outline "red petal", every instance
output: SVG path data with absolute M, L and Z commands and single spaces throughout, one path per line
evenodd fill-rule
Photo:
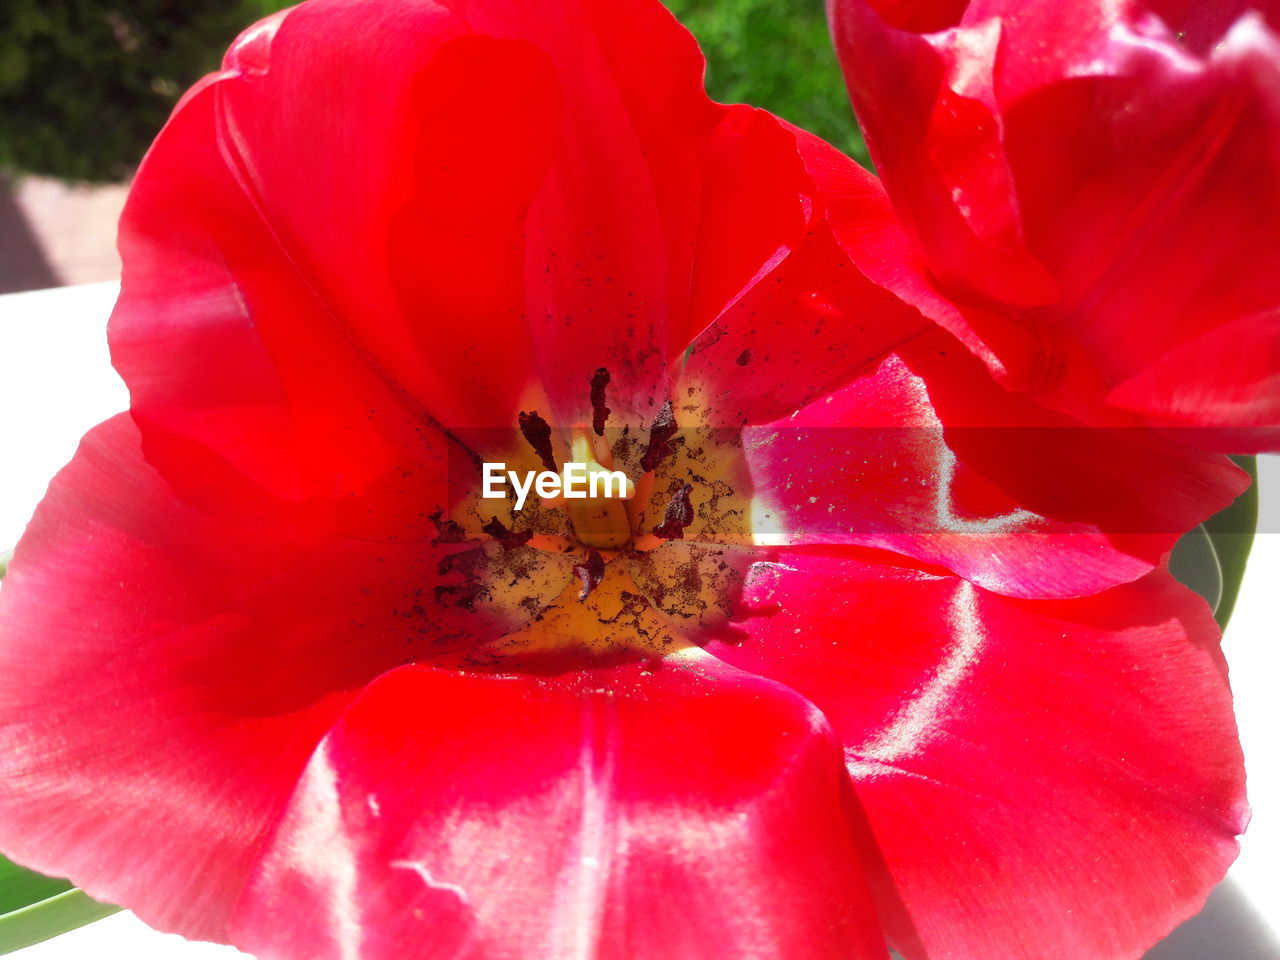
M 846 158 L 834 148 L 813 135 L 797 130 L 797 143 L 807 169 L 824 201 L 829 227 L 845 253 L 868 279 L 888 290 L 961 340 L 969 350 L 982 359 L 998 377 L 1006 376 L 1001 357 L 1004 351 L 991 348 L 986 341 L 995 340 L 996 346 L 1026 350 L 1027 335 L 1000 315 L 968 305 L 958 305 L 939 291 L 919 250 L 893 207 L 881 181 Z
M 1263 16 L 1273 31 L 1280 29 L 1280 5 L 1273 0 L 1216 0 L 1208 4 L 1201 0 L 1146 0 L 1144 6 L 1156 13 L 1181 42 L 1196 54 L 1202 56 L 1209 52 L 1244 14 L 1254 12 Z
M 905 424 L 928 427 L 935 417 L 946 430 L 946 441 L 962 467 L 973 470 L 1004 492 L 1013 504 L 1061 523 L 1085 524 L 1106 535 L 1111 547 L 1144 562 L 1144 566 L 1121 565 L 1130 572 L 1147 569 L 1171 546 L 1175 537 L 1225 506 L 1244 489 L 1247 479 L 1223 458 L 1194 449 L 1247 449 L 1259 443 L 1260 431 L 1215 432 L 1200 430 L 1169 437 L 1169 431 L 1133 427 L 1131 418 L 1108 430 L 1049 410 L 1022 393 L 1002 389 L 945 334 L 936 330 L 899 345 L 896 350 L 927 395 L 931 412 L 906 413 Z M 989 310 L 966 306 L 963 312 L 939 294 L 891 210 L 880 183 L 813 136 L 797 134 L 801 152 L 828 210 L 828 221 L 845 251 L 868 277 L 895 292 L 964 340 L 966 346 L 999 372 L 1000 356 L 989 344 L 1017 350 L 1022 336 Z M 1260 321 L 1238 330 L 1230 327 L 1215 335 L 1243 338 L 1254 331 L 1250 346 L 1232 354 L 1232 363 L 1222 365 L 1217 381 L 1224 385 L 1218 402 L 1260 406 L 1254 385 L 1276 368 L 1266 348 L 1267 330 Z M 1211 398 L 1194 394 L 1185 377 L 1178 395 L 1190 406 L 1211 403 Z M 848 506 L 885 515 L 894 508 L 865 502 Z M 985 341 L 975 338 L 969 324 L 980 317 Z M 1202 378 L 1208 373 L 1203 352 L 1194 354 Z M 891 415 L 879 413 L 883 426 L 893 426 Z M 904 529 L 920 530 L 919 514 Z M 853 416 L 848 426 L 864 425 L 865 417 Z M 938 486 L 926 473 L 922 485 Z M 1169 363 L 1148 371 L 1153 377 L 1166 367 Z M 1123 390 L 1115 391 L 1113 402 L 1120 403 Z M 1003 591 L 993 579 L 983 585 Z M 1241 368 L 1258 376 L 1236 376 Z M 1091 541 L 1073 536 L 1078 547 Z
M 1177 437 L 1192 437 L 1203 448 L 1252 453 L 1280 449 L 1280 341 L 1275 337 L 1276 317 L 1260 314 L 1224 324 L 1170 351 L 1149 367 L 1113 388 L 1107 399 L 1117 407 L 1134 409 L 1165 422 L 1195 424 L 1202 421 L 1239 425 L 1233 429 L 1177 428 L 1167 431 Z
M 172 220 L 202 219 L 205 199 L 228 223 L 270 238 L 291 269 L 292 279 L 373 362 L 444 424 L 513 427 L 517 410 L 550 402 L 558 424 L 590 419 L 589 382 L 599 366 L 611 370 L 610 404 L 620 416 L 650 416 L 668 393 L 667 369 L 697 332 L 804 237 L 809 187 L 790 135 L 762 111 L 712 104 L 701 87 L 703 61 L 692 38 L 659 5 L 641 0 L 579 0 L 535 19 L 514 2 L 394 5 L 318 0 L 247 33 L 229 55 L 225 70 L 187 99 L 140 174 L 138 191 L 172 195 Z M 204 254 L 222 273 L 215 292 L 228 303 L 248 266 L 223 267 L 216 244 Z M 125 232 L 166 236 L 172 225 L 150 212 L 134 215 Z M 178 159 L 191 156 L 198 165 L 226 166 L 219 184 L 192 181 Z M 157 254 L 156 286 L 184 266 Z
M 1274 95 L 1280 46 L 1262 16 L 1233 3 L 1193 6 L 1174 0 L 1154 4 L 1180 34 L 1176 37 L 1140 3 L 1024 4 L 987 0 L 968 4 L 962 19 L 905 16 L 895 3 L 882 18 L 866 0 L 836 0 L 833 21 L 853 96 L 893 201 L 937 283 L 957 304 L 923 306 L 1007 381 L 1086 421 L 1223 428 L 1223 437 L 1188 429 L 1180 441 L 1190 446 L 1257 448 L 1274 444 L 1280 386 L 1271 374 L 1280 355 L 1275 284 L 1280 246 L 1280 115 Z M 906 269 L 892 288 L 921 306 L 933 281 Z M 1257 362 L 1238 359 L 1251 350 Z
M 771 958 L 880 958 L 886 955 L 864 888 L 846 814 L 847 784 L 827 725 L 802 699 L 771 683 L 726 670 L 708 659 L 701 665 L 656 664 L 542 678 L 450 673 L 411 666 L 378 680 L 346 714 L 317 749 L 236 915 L 233 942 L 263 958 L 453 958 L 588 957 L 612 960 L 662 956 L 683 960 L 720 956 Z
M 847 745 L 846 756 L 883 861 L 878 901 L 894 946 L 909 960 L 944 957 L 954 960 L 1117 960 L 1134 957 L 1198 908 L 1235 853 L 1246 818 L 1241 761 L 1216 628 L 1204 603 L 1162 573 L 1097 596 L 1065 602 L 1003 599 L 957 580 L 884 566 L 847 551 L 842 554 L 788 554 L 780 565 L 762 569 L 747 597 L 766 614 L 741 621 L 748 638 L 738 646 L 712 646 L 718 657 L 791 686 L 821 707 Z
M 0 847 L 22 863 L 74 881 L 108 902 L 126 903 L 151 924 L 194 937 L 225 939 L 224 924 L 254 858 L 255 846 L 285 804 L 308 757 L 348 700 L 371 678 L 406 661 L 507 631 L 512 625 L 449 613 L 432 599 L 442 547 L 340 539 L 312 529 L 278 525 L 267 530 L 232 525 L 183 504 L 141 457 L 139 433 L 125 414 L 90 432 L 73 462 L 55 480 L 18 548 L 0 595 L 0 837 Z
M 945 427 L 945 438 L 961 464 L 994 485 L 1017 504 L 1060 523 L 1080 523 L 1104 533 L 1113 548 L 1154 563 L 1171 547 L 1176 537 L 1230 504 L 1249 485 L 1249 477 L 1221 455 L 1199 452 L 1187 446 L 1212 446 L 1206 437 L 1194 445 L 1171 444 L 1165 431 L 1142 428 L 1104 428 L 1086 425 L 1045 408 L 1023 394 L 1000 389 L 980 364 L 939 330 L 930 337 L 919 339 L 901 353 L 904 361 L 927 388 L 934 413 Z
M 884 21 L 900 29 L 922 32 L 937 31 L 956 25 L 961 19 L 970 0 L 869 0 L 870 4 Z
M 699 396 L 700 425 L 722 427 L 767 422 L 784 416 L 875 368 L 879 361 L 901 343 L 932 327 L 928 320 L 865 277 L 840 248 L 825 225 L 817 225 L 802 247 L 789 255 L 766 280 L 751 288 L 694 341 L 675 394 L 684 403 L 691 394 Z
M 833 29 L 852 97 L 871 151 L 896 209 L 935 275 L 948 287 L 1019 305 L 1042 303 L 1054 296 L 1054 280 L 1023 246 L 1017 205 L 1007 168 L 1001 161 L 999 120 L 990 104 L 993 67 L 1001 34 L 997 20 L 933 35 L 922 35 L 888 26 L 866 0 L 833 0 Z
M 212 514 L 264 524 L 304 521 L 369 536 L 432 536 L 427 517 L 445 504 L 448 445 L 420 406 L 393 384 L 359 352 L 243 186 L 241 173 L 217 150 L 220 86 L 208 83 L 187 97 L 152 150 L 131 192 L 122 222 L 123 290 L 109 326 L 113 360 L 130 387 L 133 415 L 142 430 L 147 457 L 186 498 Z
M 1061 298 L 1040 321 L 1063 329 L 1091 358 L 1105 384 L 1117 384 L 1140 376 L 1181 349 L 1194 349 L 1204 366 L 1179 383 L 1149 383 L 1146 392 L 1127 385 L 1126 405 L 1153 420 L 1192 426 L 1251 426 L 1280 423 L 1274 370 L 1280 359 L 1280 334 L 1274 278 L 1280 269 L 1280 109 L 1273 92 L 1280 81 L 1280 43 L 1251 20 L 1238 26 L 1207 60 L 1187 63 L 1171 40 L 1159 56 L 1147 52 L 1149 40 L 1116 41 L 1088 53 L 1112 63 L 1111 76 L 1045 86 L 1026 93 L 1004 108 L 1006 153 L 1016 175 L 1027 243 L 1060 280 Z M 1065 389 L 1046 375 L 1038 388 L 1060 405 L 1070 405 Z M 1265 317 L 1256 336 L 1242 340 L 1230 332 L 1233 324 Z M 1238 351 L 1251 351 L 1271 360 L 1260 370 L 1234 362 Z M 1249 378 L 1243 385 L 1224 375 L 1223 369 Z M 1247 389 L 1255 403 L 1238 402 Z
M 884 362 L 878 371 L 777 422 L 743 431 L 744 453 L 755 491 L 754 531 L 767 543 L 850 544 L 882 548 L 952 571 L 988 589 L 1015 597 L 1081 596 L 1143 575 L 1158 563 L 1180 533 L 1231 502 L 1248 478 L 1221 456 L 1192 457 L 1141 431 L 1110 432 L 1075 426 L 996 386 L 983 368 L 943 333 L 919 338 Z

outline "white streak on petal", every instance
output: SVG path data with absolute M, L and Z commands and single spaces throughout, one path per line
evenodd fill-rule
M 939 442 L 934 508 L 939 529 L 948 532 L 971 534 L 987 534 L 1007 532 L 1018 527 L 1035 518 L 1035 513 L 1019 508 L 1000 515 L 981 519 L 966 519 L 955 514 L 952 494 L 957 458 L 953 451 Z
M 417 874 L 429 888 L 453 894 L 461 903 L 466 904 L 468 900 L 466 891 L 458 885 L 442 881 L 436 880 L 426 865 L 418 861 L 408 860 L 394 860 L 388 864 L 393 868 L 410 870 Z
M 956 689 L 970 671 L 986 641 L 986 633 L 976 610 L 975 587 L 966 581 L 959 581 L 951 600 L 948 618 L 953 644 L 931 675 L 902 706 L 889 725 L 863 744 L 846 749 L 846 758 L 850 771 L 856 776 L 873 776 L 885 773 L 885 766 L 918 754 L 943 730 L 946 708 L 953 702 Z
M 298 825 L 290 840 L 289 860 L 314 886 L 319 895 L 328 901 L 326 907 L 341 960 L 361 960 L 362 941 L 357 890 L 358 877 L 355 850 L 344 825 L 336 771 L 329 756 L 329 744 L 323 741 L 309 763 L 303 776 L 292 819 Z
M 616 773 L 616 722 L 613 714 L 614 706 L 607 697 L 587 692 L 583 697 L 581 741 L 578 770 L 580 817 L 576 855 L 569 864 L 561 881 L 561 893 L 557 907 L 556 940 L 551 954 L 559 960 L 589 960 L 596 955 L 612 865 L 613 837 L 611 814 Z

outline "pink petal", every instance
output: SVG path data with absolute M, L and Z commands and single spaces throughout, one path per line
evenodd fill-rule
M 456 958 L 589 957 L 613 960 L 638 957 L 881 958 L 886 954 L 864 887 L 846 811 L 847 788 L 837 748 L 823 719 L 803 699 L 769 682 L 728 671 L 709 659 L 539 677 L 452 673 L 410 666 L 376 681 L 319 745 L 237 911 L 232 941 L 262 958 Z
M 0 848 L 27 866 L 70 879 L 107 902 L 124 903 L 153 925 L 197 938 L 226 939 L 225 924 L 265 832 L 283 809 L 314 747 L 352 697 L 372 678 L 405 662 L 501 634 L 513 625 L 448 609 L 434 601 L 443 546 L 344 539 L 313 528 L 237 526 L 185 505 L 142 459 L 140 436 L 126 414 L 90 432 L 73 462 L 57 476 L 15 554 L 0 600 Z
M 1278 386 L 1272 373 L 1280 353 L 1275 286 L 1280 216 L 1280 125 L 1275 4 L 1187 4 L 1181 0 L 1063 5 L 974 0 L 959 17 L 934 5 L 835 0 L 834 26 L 854 101 L 896 209 L 927 272 L 908 267 L 873 275 L 944 325 L 1006 382 L 1087 423 L 1133 423 L 1178 428 L 1168 434 L 1193 449 L 1268 449 L 1276 442 Z
M 1244 827 L 1243 772 L 1216 628 L 1205 604 L 1162 572 L 1093 597 L 1060 602 L 1005 599 L 955 579 L 887 566 L 848 548 L 841 552 L 790 553 L 775 567 L 762 567 L 747 596 L 752 608 L 766 613 L 741 622 L 747 638 L 737 646 L 712 645 L 717 657 L 786 684 L 818 704 L 846 744 L 846 758 L 882 860 L 876 894 L 893 946 L 909 960 L 1081 960 L 1134 958 L 1199 907 L 1237 852 L 1235 837 Z
M 754 530 L 769 542 L 801 545 L 848 544 L 884 549 L 953 572 L 988 589 L 1011 596 L 1060 597 L 1083 595 L 1140 577 L 1156 566 L 1181 533 L 1231 502 L 1248 478 L 1221 456 L 1194 457 L 1142 431 L 1111 432 L 1080 427 L 996 386 L 983 367 L 943 333 L 918 338 L 882 363 L 878 370 L 784 419 L 743 431 L 743 450 L 755 497 Z

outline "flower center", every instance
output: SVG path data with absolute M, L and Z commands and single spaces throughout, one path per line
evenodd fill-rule
M 633 537 L 633 511 L 628 512 L 627 503 L 636 497 L 635 485 L 628 477 L 622 497 L 588 495 L 581 499 L 564 496 L 560 498 L 578 539 L 583 545 L 602 550 L 618 550 L 628 545 Z M 615 486 L 609 482 L 615 471 L 612 452 L 603 437 L 577 427 L 572 433 L 570 446 L 572 462 L 585 466 L 587 491 L 598 490 L 610 493 Z
M 464 666 L 524 668 L 527 657 L 543 661 L 551 654 L 598 657 L 626 651 L 652 656 L 704 642 L 706 633 L 729 630 L 747 567 L 762 557 L 748 531 L 750 510 L 736 433 L 680 429 L 672 402 L 656 403 L 647 423 L 617 426 L 607 402 L 609 375 L 601 368 L 590 381 L 592 423 L 555 428 L 535 410 L 523 411 L 505 453 L 513 482 L 499 494 L 463 489 L 449 518 L 436 524 L 459 547 L 448 560 L 446 583 L 436 590 L 437 597 L 506 630 L 471 653 Z M 563 483 L 549 493 L 532 485 L 532 474 Z M 693 420 L 698 412 L 690 406 L 679 413 Z

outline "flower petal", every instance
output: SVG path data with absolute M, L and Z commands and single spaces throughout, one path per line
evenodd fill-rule
M 752 287 L 694 340 L 675 394 L 680 404 L 697 404 L 697 424 L 712 427 L 736 427 L 745 423 L 766 423 L 789 414 L 874 368 L 883 357 L 903 342 L 931 329 L 932 324 L 915 310 L 869 280 L 850 261 L 825 224 L 817 222 L 803 244 L 780 263 L 767 280 Z
M 971 11 L 963 25 L 933 35 L 889 26 L 867 0 L 835 0 L 832 5 L 834 37 L 869 147 L 899 217 L 942 285 L 1021 306 L 1044 302 L 1054 295 L 1054 279 L 1022 244 L 1017 205 L 1008 170 L 1001 162 L 999 120 L 990 104 L 992 73 L 1001 36 L 999 20 L 970 23 Z
M 1247 476 L 1217 454 L 1193 456 L 1143 431 L 1108 431 L 1076 425 L 996 386 L 983 367 L 946 334 L 919 337 L 885 360 L 877 371 L 777 422 L 743 430 L 743 452 L 754 490 L 753 529 L 761 542 L 780 544 L 850 544 L 885 549 L 953 572 L 994 592 L 1021 597 L 1075 597 L 1139 578 L 1157 565 L 1181 533 L 1231 502 L 1247 483 Z
M 824 527 L 817 510 L 832 509 L 825 529 L 891 533 L 896 517 L 898 534 L 956 533 L 957 525 L 940 521 L 935 506 L 957 486 L 955 474 L 933 472 L 941 456 L 1001 491 L 1006 499 L 989 503 L 987 515 L 1022 509 L 1052 522 L 1005 544 L 1030 547 L 1015 564 L 991 564 L 980 554 L 997 539 L 967 537 L 968 547 L 979 552 L 965 566 L 946 558 L 967 540 L 955 540 L 947 551 L 933 543 L 932 559 L 957 572 L 981 570 L 986 588 L 1009 593 L 1008 575 L 1023 576 L 1028 588 L 1055 566 L 1068 575 L 1050 594 L 1087 586 L 1091 576 L 1096 588 L 1144 573 L 1173 545 L 1174 538 L 1226 506 L 1246 487 L 1247 477 L 1222 457 L 1202 450 L 1247 449 L 1266 440 L 1263 431 L 1171 430 L 1139 426 L 1127 413 L 1115 423 L 1084 421 L 1050 410 L 1026 393 L 1002 389 L 995 380 L 1005 353 L 990 346 L 1015 347 L 1019 337 L 993 312 L 965 304 L 963 311 L 939 293 L 874 177 L 851 164 L 819 139 L 798 131 L 798 146 L 828 210 L 827 221 L 845 252 L 871 280 L 895 292 L 956 336 L 993 371 L 991 376 L 945 332 L 936 329 L 905 339 L 891 351 L 910 373 L 911 389 L 880 374 L 884 397 L 851 385 L 840 416 L 829 406 L 815 405 L 800 415 L 806 424 L 849 428 L 841 439 L 836 430 L 808 431 L 806 439 L 846 440 L 843 449 L 858 452 L 857 436 L 899 461 L 875 460 L 882 468 L 876 496 L 849 497 L 819 491 L 814 505 L 804 496 L 792 496 L 777 516 L 809 514 L 805 525 Z M 1259 323 L 1251 342 L 1258 348 L 1236 351 L 1218 379 L 1236 382 L 1220 396 L 1257 409 L 1261 401 L 1254 387 L 1267 368 L 1266 331 Z M 919 488 L 895 501 L 893 491 L 902 464 L 918 476 Z M 826 475 L 843 474 L 856 464 L 828 449 Z M 1187 403 L 1211 403 L 1184 380 L 1175 395 Z M 785 462 L 793 492 L 807 459 L 798 455 Z M 858 466 L 859 484 L 872 487 L 876 471 L 870 462 Z M 1206 354 L 1188 351 L 1184 363 L 1199 363 L 1198 377 L 1207 374 Z M 984 341 L 965 324 L 982 315 Z M 857 541 L 902 550 L 885 540 L 864 538 Z M 1215 335 L 1245 336 L 1229 326 Z M 1234 377 L 1241 366 L 1259 377 Z M 1120 561 L 1110 574 L 1104 573 L 1109 558 Z M 995 532 L 970 523 L 971 534 Z M 797 422 L 775 424 L 784 433 Z M 1153 376 L 1172 364 L 1150 369 Z M 821 479 L 823 467 L 809 472 Z
M 833 21 L 850 88 L 887 188 L 930 275 L 903 269 L 889 279 L 893 288 L 948 328 L 1008 383 L 1088 423 L 1140 423 L 1190 429 L 1170 432 L 1189 447 L 1265 450 L 1276 442 L 1280 325 L 1276 324 L 1280 207 L 1280 72 L 1275 10 L 1251 12 L 1252 4 L 1114 3 L 1103 0 L 1069 6 L 980 0 L 967 4 L 961 18 L 932 16 L 933 4 L 873 4 L 863 0 L 835 0 Z M 939 290 L 955 303 L 938 303 Z
M 1244 14 L 1252 12 L 1262 16 L 1274 33 L 1280 28 L 1280 5 L 1273 0 L 1216 0 L 1212 3 L 1204 3 L 1197 0 L 1145 0 L 1144 6 L 1157 14 L 1184 46 L 1201 56 L 1209 52 Z
M 887 565 L 871 554 L 846 551 L 788 552 L 778 565 L 760 567 L 747 599 L 762 614 L 739 623 L 748 638 L 736 645 L 712 644 L 718 658 L 789 685 L 826 712 L 842 739 L 859 800 L 870 820 L 884 869 L 876 892 L 892 945 L 908 959 L 1118 960 L 1135 956 L 1196 910 L 1237 852 L 1235 837 L 1244 827 L 1243 773 L 1217 631 L 1206 605 L 1162 572 L 1093 597 L 1064 601 L 1026 601 L 999 597 L 960 581 Z
M 228 55 L 224 70 L 187 98 L 139 177 L 140 191 L 185 180 L 177 155 L 225 165 L 231 180 L 206 193 L 210 203 L 229 201 L 225 219 L 268 232 L 307 289 L 376 367 L 446 426 L 513 427 L 517 410 L 540 405 L 560 425 L 591 420 L 589 383 L 599 367 L 611 370 L 610 405 L 622 420 L 652 416 L 668 393 L 667 372 L 694 335 L 804 237 L 810 188 L 789 133 L 768 113 L 711 103 L 702 88 L 703 61 L 691 36 L 660 5 L 642 0 L 575 0 L 533 19 L 520 2 L 384 3 L 317 0 L 247 32 Z M 182 201 L 172 215 L 199 214 L 200 203 Z M 131 229 L 146 233 L 152 226 L 137 216 Z
M 1280 340 L 1276 338 L 1277 317 L 1272 314 L 1256 314 L 1228 322 L 1209 330 L 1176 347 L 1110 390 L 1106 400 L 1115 407 L 1140 412 L 1156 422 L 1177 424 L 1164 433 L 1205 449 L 1259 454 L 1280 449 Z M 1230 424 L 1235 426 L 1206 428 L 1199 423 Z
M 827 724 L 802 699 L 772 683 L 732 672 L 708 658 L 701 664 L 666 662 L 544 677 L 470 674 L 406 666 L 373 684 L 319 745 L 237 911 L 232 941 L 262 958 L 448 958 L 588 957 L 612 960 L 664 956 L 687 960 L 723 955 L 769 958 L 883 958 L 886 952 L 865 892 L 845 808 L 847 784 Z
M 1060 280 L 1061 296 L 1041 321 L 1061 328 L 1091 357 L 1103 382 L 1129 388 L 1124 406 L 1152 421 L 1184 426 L 1264 427 L 1279 422 L 1273 370 L 1280 361 L 1279 305 L 1273 280 L 1280 263 L 1280 68 L 1280 42 L 1253 17 L 1241 21 L 1207 59 L 1187 62 L 1177 43 L 1167 36 L 1157 57 L 1147 38 L 1111 42 L 1095 55 L 1114 63 L 1109 75 L 1037 89 L 1005 108 L 1005 150 L 1016 175 L 1027 244 Z M 1203 364 L 1180 383 L 1149 383 L 1143 392 L 1125 383 L 1193 343 Z M 1047 375 L 1037 387 L 1059 406 L 1070 407 L 1069 383 L 1060 387 Z M 1252 338 L 1214 335 L 1253 318 L 1261 319 Z M 1239 350 L 1270 360 L 1257 368 L 1232 362 Z M 1073 130 L 1070 141 L 1048 142 L 1051 131 Z M 1240 403 L 1242 386 L 1254 396 L 1253 404 Z M 1205 243 L 1203 237 L 1223 238 L 1225 242 Z
M 426 518 L 449 503 L 446 481 L 449 460 L 460 456 L 423 410 L 358 351 L 243 186 L 241 174 L 218 148 L 219 85 L 208 82 L 188 96 L 151 152 L 134 185 L 122 219 L 123 286 L 108 329 L 114 362 L 130 387 L 132 415 L 142 431 L 147 458 L 185 498 L 211 514 L 263 524 L 306 522 L 372 537 L 429 537 L 435 533 Z
M 126 903 L 149 923 L 193 937 L 225 940 L 225 922 L 253 861 L 256 844 L 281 811 L 314 747 L 353 695 L 370 679 L 405 662 L 503 634 L 513 624 L 439 605 L 434 595 L 446 546 L 344 539 L 310 526 L 240 527 L 184 504 L 141 456 L 141 437 L 127 414 L 91 431 L 73 462 L 57 476 L 16 551 L 0 597 L 0 848 L 23 864 L 73 881 L 106 902 Z

